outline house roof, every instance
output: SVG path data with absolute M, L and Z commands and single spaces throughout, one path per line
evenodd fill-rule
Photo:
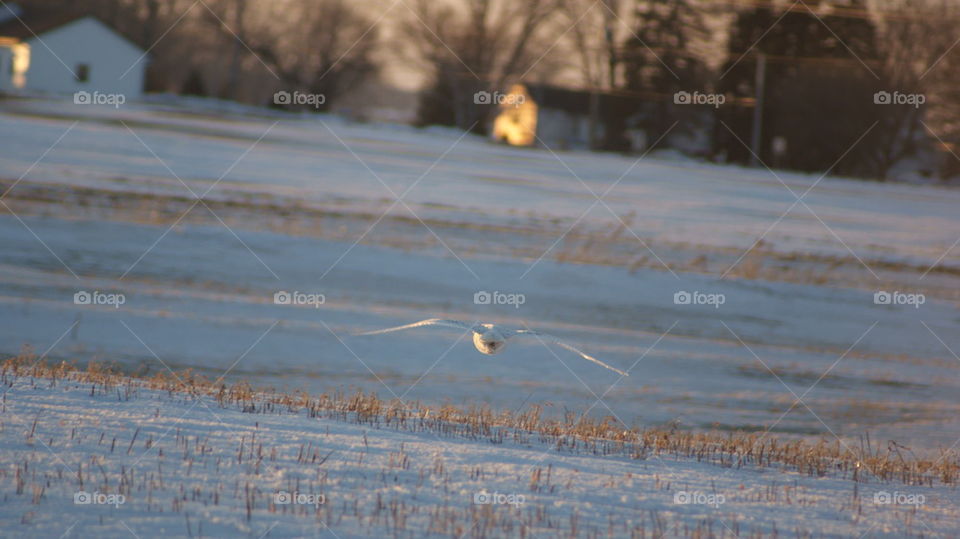
M 127 36 L 116 29 L 106 24 L 96 16 L 82 9 L 59 10 L 30 10 L 18 17 L 10 16 L 0 23 L 0 39 L 7 38 L 22 41 L 28 40 L 69 24 L 89 17 L 134 47 L 142 51 L 143 49 Z M 3 14 L 4 7 L 0 6 L 0 14 Z
M 0 37 L 8 37 L 25 40 L 81 19 L 91 15 L 77 11 L 59 11 L 30 11 L 17 17 L 12 16 L 0 24 Z
M 529 93 L 533 99 L 541 108 L 561 110 L 570 114 L 587 115 L 590 110 L 591 92 L 584 90 L 573 89 L 550 85 L 533 83 L 527 85 Z M 643 101 L 634 96 L 618 95 L 607 93 L 599 93 L 598 98 L 600 114 L 612 113 L 616 111 L 626 111 L 634 109 L 640 105 Z

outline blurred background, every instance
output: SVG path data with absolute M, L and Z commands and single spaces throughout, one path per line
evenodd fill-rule
M 456 126 L 515 144 L 641 153 L 663 137 L 656 147 L 715 162 L 751 164 L 806 171 L 834 170 L 838 174 L 883 180 L 942 181 L 958 176 L 957 144 L 960 139 L 960 102 L 957 98 L 959 4 L 946 0 L 809 0 L 787 1 L 739 0 L 445 0 L 441 1 L 249 0 L 23 0 L 0 7 L 0 37 L 10 43 L 31 41 L 77 17 L 91 14 L 146 54 L 131 73 L 124 73 L 125 94 L 152 93 L 202 96 L 264 106 L 297 107 L 297 103 L 276 103 L 277 90 L 324 95 L 324 103 L 298 107 L 321 112 L 331 110 L 358 120 Z M 513 110 L 496 125 L 504 111 L 477 101 L 477 92 L 525 92 L 526 111 Z M 0 85 L 0 89 L 44 89 L 40 80 L 48 50 L 34 42 L 34 75 Z M 71 67 L 81 79 L 92 66 Z M 865 143 L 843 154 L 862 135 Z M 723 106 L 708 106 L 718 98 L 722 95 Z

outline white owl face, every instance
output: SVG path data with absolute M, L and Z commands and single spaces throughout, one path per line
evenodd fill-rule
M 502 351 L 505 345 L 505 341 L 490 332 L 481 334 L 479 333 L 474 333 L 473 338 L 474 344 L 477 350 L 484 354 L 493 355 Z

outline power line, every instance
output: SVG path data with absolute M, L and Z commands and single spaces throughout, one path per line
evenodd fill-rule
M 787 1 L 779 4 L 766 0 L 737 0 L 731 1 L 713 0 L 708 3 L 712 6 L 722 6 L 738 8 L 768 9 L 780 13 L 785 11 L 806 13 L 810 13 L 818 17 L 838 17 L 855 19 L 878 20 L 876 19 L 909 21 L 916 20 L 926 20 L 930 17 L 926 15 L 919 15 L 904 11 L 892 11 L 850 8 L 840 6 L 827 2 L 828 9 L 819 12 L 814 8 L 819 6 L 811 7 L 806 1 L 796 2 Z
M 763 53 L 768 62 L 779 62 L 788 63 L 792 62 L 803 63 L 860 64 L 860 62 L 853 58 L 818 56 L 809 56 L 779 55 Z M 621 47 L 621 51 L 630 51 L 629 53 L 625 52 L 619 57 L 620 61 L 643 55 L 644 51 L 648 51 L 662 57 L 668 53 L 675 57 L 701 59 L 702 55 L 674 49 L 656 48 L 643 48 L 638 52 L 633 49 L 628 49 Z M 736 53 L 728 53 L 730 58 L 756 59 L 759 53 L 750 53 L 743 55 Z M 876 60 L 864 60 L 864 63 L 875 65 L 883 65 L 883 62 Z

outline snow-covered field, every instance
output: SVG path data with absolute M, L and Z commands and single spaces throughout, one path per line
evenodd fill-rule
M 350 388 L 437 405 L 486 403 L 505 411 L 542 403 L 546 414 L 585 413 L 631 426 L 674 425 L 679 429 L 742 430 L 860 444 L 861 439 L 893 440 L 920 455 L 953 449 L 959 438 L 960 300 L 960 191 L 943 187 L 889 184 L 688 162 L 668 155 L 621 156 L 507 148 L 451 130 L 347 123 L 337 118 L 235 110 L 216 111 L 166 101 L 112 109 L 43 100 L 0 102 L 0 354 L 16 355 L 25 344 L 52 360 L 109 361 L 140 374 L 190 368 L 207 376 L 314 393 Z M 606 534 L 608 517 L 621 524 L 642 510 L 662 508 L 668 521 L 694 526 L 706 515 L 671 506 L 678 481 L 707 492 L 716 470 L 701 465 L 548 455 L 543 463 L 591 475 L 527 506 L 549 507 L 568 530 L 574 506 L 581 526 Z M 850 482 L 840 478 L 813 480 L 735 473 L 725 488 L 767 489 L 774 480 L 799 481 L 813 505 L 775 503 L 784 520 L 730 501 L 717 512 L 767 531 L 801 529 L 832 535 L 945 532 L 955 491 L 943 490 L 930 532 L 896 511 L 876 519 L 850 513 Z M 632 375 L 626 379 L 535 339 L 513 342 L 501 356 L 481 356 L 460 332 L 433 328 L 366 338 L 353 334 L 436 316 L 526 326 L 556 334 Z M 407 505 L 420 487 L 430 506 L 444 495 L 459 512 L 473 507 L 465 492 L 485 486 L 469 473 L 470 462 L 486 462 L 505 481 L 488 487 L 520 493 L 515 474 L 530 476 L 530 448 L 476 446 L 458 440 L 457 493 L 404 483 L 394 494 Z M 6 397 L 4 440 L 5 480 L 11 481 L 25 443 L 17 422 L 31 424 L 40 410 L 67 411 L 106 421 L 93 402 L 40 386 L 27 392 L 20 385 Z M 277 448 L 332 433 L 318 442 L 357 451 L 356 425 L 278 416 L 269 420 Z M 168 427 L 191 403 L 145 392 L 116 412 L 119 429 L 147 410 Z M 376 444 L 403 447 L 429 468 L 442 448 L 434 436 L 377 432 Z M 198 519 L 257 537 L 274 522 L 265 512 L 245 522 L 225 507 Z M 185 416 L 192 428 L 218 438 L 215 451 L 235 452 L 239 437 L 223 431 L 202 407 Z M 329 481 L 344 481 L 339 500 L 362 505 L 379 487 L 331 471 Z M 357 517 L 337 535 L 385 536 L 388 517 Z M 313 517 L 279 523 L 270 536 L 322 533 Z M 577 498 L 608 479 L 617 495 L 588 503 Z M 324 303 L 276 304 L 277 292 L 296 292 Z M 69 436 L 70 416 L 58 416 L 37 426 Z M 522 299 L 522 305 L 483 303 L 484 292 Z M 174 517 L 138 513 L 128 524 L 145 526 Z M 249 433 L 256 418 L 229 414 L 237 432 Z M 87 442 L 65 451 L 78 462 L 96 450 Z M 668 487 L 653 482 L 659 465 L 669 466 Z M 380 481 L 379 467 L 355 469 L 367 481 Z M 231 498 L 246 470 L 229 469 Z M 652 516 L 637 516 L 631 521 L 652 534 Z M 188 533 L 181 511 L 170 531 Z M 117 521 L 90 517 L 116 531 Z M 711 532 L 728 532 L 715 520 Z
M 5 536 L 70 537 L 399 537 L 686 536 L 747 537 L 772 535 L 846 537 L 951 536 L 960 526 L 956 486 L 908 486 L 869 480 L 857 484 L 837 473 L 820 477 L 773 468 L 735 469 L 664 454 L 635 459 L 623 454 L 596 455 L 586 444 L 558 451 L 555 445 L 532 436 L 492 443 L 489 439 L 359 420 L 352 413 L 332 418 L 250 401 L 243 405 L 220 405 L 214 398 L 146 389 L 133 381 L 111 387 L 72 381 L 10 377 L 6 380 L 1 451 L 4 463 L 1 516 L 6 524 Z

